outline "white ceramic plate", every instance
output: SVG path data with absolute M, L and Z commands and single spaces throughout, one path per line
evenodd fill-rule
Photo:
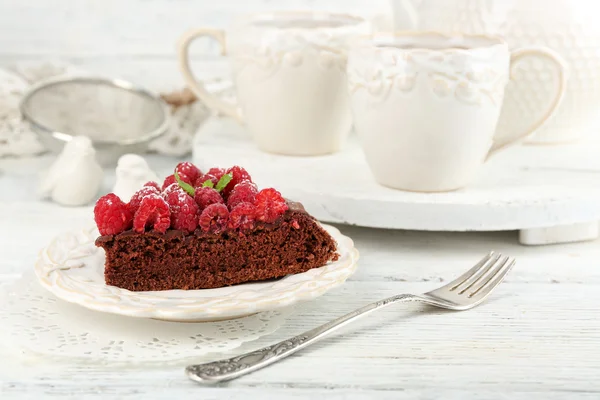
M 217 289 L 135 292 L 104 284 L 104 251 L 93 245 L 98 233 L 95 227 L 79 232 L 60 235 L 41 251 L 35 267 L 35 272 L 42 286 L 61 299 L 93 310 L 134 317 L 151 318 L 172 321 L 210 321 L 235 318 L 288 306 L 315 298 L 340 285 L 354 273 L 359 255 L 351 239 L 343 235 L 334 226 L 322 225 L 338 243 L 339 260 L 303 273 L 292 275 L 276 280 L 243 284 Z

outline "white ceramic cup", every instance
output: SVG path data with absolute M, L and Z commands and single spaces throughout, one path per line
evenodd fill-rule
M 406 33 L 372 35 L 359 40 L 349 53 L 348 76 L 354 125 L 362 145 L 367 162 L 376 180 L 382 185 L 401 190 L 424 192 L 452 191 L 468 185 L 491 154 L 528 136 L 552 115 L 560 103 L 565 90 L 565 67 L 559 56 L 550 50 L 543 48 L 525 48 L 510 52 L 508 46 L 502 39 L 489 36 L 446 35 L 434 32 Z M 525 131 L 498 138 L 495 133 L 504 97 L 505 88 L 516 65 L 523 57 L 536 57 L 546 62 L 555 63 L 558 68 L 560 85 L 549 108 L 542 118 Z
M 370 33 L 370 23 L 363 18 L 341 14 L 318 12 L 288 12 L 282 11 L 245 16 L 237 20 L 227 32 L 202 28 L 193 30 L 183 35 L 179 45 L 179 58 L 181 70 L 188 85 L 207 106 L 246 125 L 260 149 L 267 152 L 289 155 L 321 155 L 339 151 L 351 128 L 351 119 L 347 89 L 346 66 L 349 43 L 358 37 Z M 223 55 L 227 55 L 231 64 L 236 92 L 237 104 L 227 103 L 211 94 L 205 89 L 202 83 L 195 79 L 190 69 L 188 49 L 194 39 L 205 36 L 212 37 L 220 43 Z

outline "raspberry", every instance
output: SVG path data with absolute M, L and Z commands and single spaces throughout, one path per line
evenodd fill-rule
M 211 175 L 217 178 L 217 182 L 226 172 L 225 169 L 221 168 L 213 167 L 207 171 L 207 174 Z
M 235 186 L 243 181 L 247 181 L 252 182 L 251 178 L 247 171 L 243 168 L 238 166 L 234 166 L 230 168 L 225 172 L 233 175 L 231 180 L 226 187 L 222 190 L 224 198 L 227 198 Z
M 243 181 L 235 186 L 231 192 L 227 200 L 227 204 L 230 210 L 231 210 L 239 204 L 243 202 L 254 203 L 255 197 L 258 191 L 257 186 L 253 183 L 249 181 Z
M 197 219 L 198 207 L 194 199 L 190 196 L 181 188 L 177 185 L 170 185 L 163 194 L 163 197 L 169 205 L 170 213 L 170 221 L 171 228 L 185 231 L 189 233 L 194 231 L 197 226 Z
M 278 191 L 272 188 L 262 189 L 255 197 L 256 214 L 257 220 L 269 223 L 275 222 L 276 219 L 285 212 L 288 208 L 286 201 Z
M 165 200 L 158 194 L 150 194 L 142 198 L 140 205 L 134 216 L 133 225 L 135 231 L 139 233 L 143 233 L 147 227 L 152 227 L 157 231 L 163 233 L 170 227 L 170 212 L 169 207 Z
M 163 198 L 167 199 L 166 198 L 170 192 L 177 191 L 180 189 L 184 190 L 178 185 L 180 184 L 176 183 L 173 183 L 165 188 L 164 189 L 161 194 L 162 194 Z
M 133 194 L 128 204 L 129 208 L 133 216 L 137 210 L 143 198 L 151 194 L 160 194 L 159 190 L 152 186 L 145 186 Z
M 254 227 L 254 223 L 256 219 L 256 209 L 254 205 L 250 203 L 246 202 L 242 202 L 235 206 L 231 211 L 229 216 L 229 220 L 228 227 L 232 229 L 238 229 L 236 228 L 246 229 L 250 229 Z
M 177 182 L 175 178 L 174 175 L 170 175 L 165 178 L 165 179 L 162 186 L 162 190 L 164 190 L 172 184 Z
M 194 199 L 198 206 L 200 210 L 204 210 L 209 206 L 213 204 L 224 204 L 224 201 L 219 192 L 212 188 L 208 187 L 200 187 L 196 189 Z
M 157 189 L 159 192 L 161 189 L 161 188 L 158 183 L 153 181 L 150 181 L 146 183 L 145 182 L 144 187 L 153 187 Z
M 223 232 L 227 227 L 228 222 L 229 212 L 225 204 L 211 204 L 202 212 L 199 218 L 199 225 L 202 230 L 206 232 L 219 233 Z
M 201 171 L 193 164 L 189 162 L 181 162 L 174 168 L 181 180 L 191 185 L 194 185 L 197 179 L 201 175 Z
M 96 203 L 94 209 L 94 219 L 101 235 L 115 235 L 131 228 L 133 217 L 128 206 L 116 195 L 114 193 L 110 193 L 101 197 Z

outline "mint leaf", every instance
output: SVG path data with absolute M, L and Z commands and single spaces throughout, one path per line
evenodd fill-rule
M 218 182 L 215 188 L 218 192 L 221 192 L 229 183 L 232 179 L 233 177 L 231 173 L 226 173 L 228 174 L 224 174 Z
M 202 185 L 202 187 L 207 187 L 214 188 L 214 182 L 213 184 L 212 180 L 209 179 L 205 181 Z
M 195 189 L 189 184 L 181 180 L 177 172 L 178 171 L 174 171 L 174 176 L 179 186 L 191 196 L 193 197 L 195 194 Z

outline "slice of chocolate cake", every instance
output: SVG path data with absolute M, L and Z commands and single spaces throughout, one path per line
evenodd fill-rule
M 96 222 L 101 235 L 95 244 L 105 250 L 105 280 L 107 284 L 134 291 L 152 291 L 178 289 L 186 290 L 223 287 L 248 282 L 277 278 L 319 267 L 338 258 L 335 241 L 300 204 L 284 199 L 276 190 L 269 188 L 259 191 L 244 168 L 236 167 L 225 170 L 214 168 L 204 174 L 190 163 L 181 163 L 176 167 L 174 175 L 167 177 L 162 187 L 150 181 L 126 203 L 111 193 L 99 199 L 94 210 Z

